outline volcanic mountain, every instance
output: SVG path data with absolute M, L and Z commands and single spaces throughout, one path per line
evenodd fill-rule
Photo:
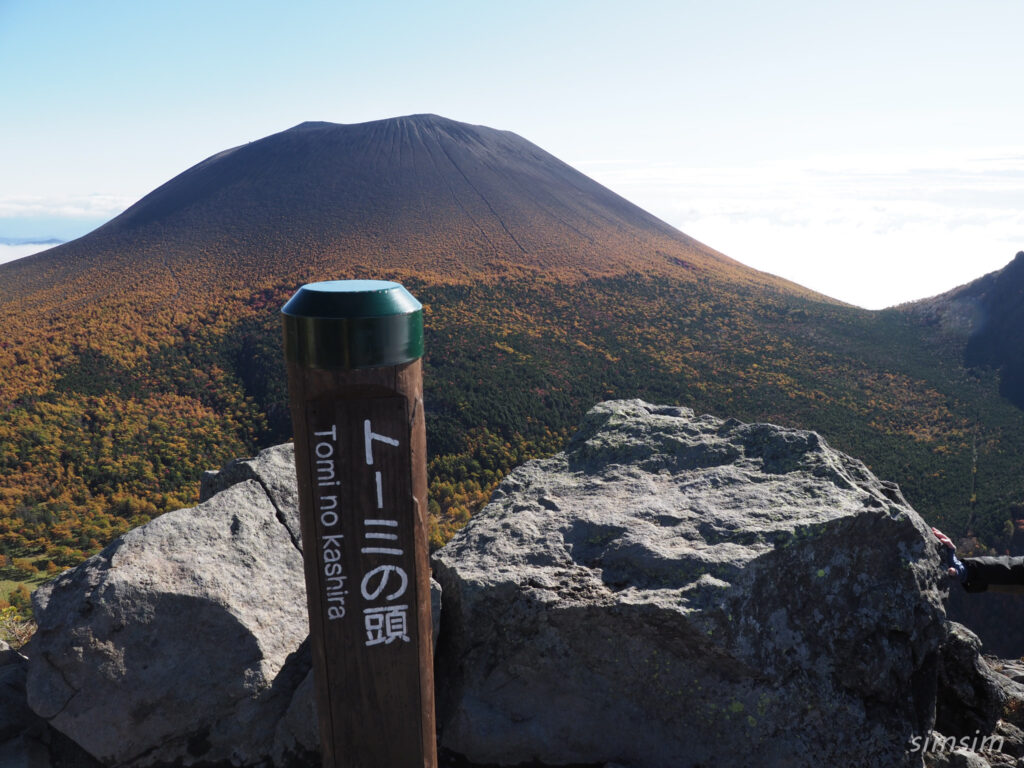
M 879 476 L 900 482 L 911 502 L 932 521 L 956 531 L 973 507 L 976 532 L 993 544 L 1003 535 L 1006 502 L 1024 495 L 1024 419 L 1000 394 L 994 374 L 966 370 L 962 352 L 912 311 L 866 312 L 746 267 L 693 240 L 513 133 L 422 115 L 351 125 L 309 123 L 212 156 L 153 191 L 121 215 L 83 238 L 0 268 L 0 496 L 0 553 L 27 573 L 69 565 L 131 524 L 193 501 L 200 472 L 289 436 L 278 309 L 304 281 L 345 278 L 399 279 L 426 305 L 426 370 L 433 535 L 439 543 L 471 515 L 506 471 L 523 459 L 558 450 L 585 410 L 608 397 L 640 397 L 721 415 L 820 430 L 834 446 L 866 460 Z
M 19 300 L 58 284 L 71 290 L 78 300 L 107 296 L 115 274 L 117 287 L 153 296 L 158 307 L 171 300 L 187 305 L 229 287 L 242 290 L 283 279 L 348 275 L 409 275 L 459 283 L 508 275 L 554 274 L 571 279 L 635 272 L 671 275 L 687 268 L 807 294 L 801 287 L 752 271 L 689 238 L 515 134 L 425 114 L 352 125 L 311 122 L 210 157 L 155 190 L 119 216 L 83 238 L 12 266 L 0 291 L 0 302 Z

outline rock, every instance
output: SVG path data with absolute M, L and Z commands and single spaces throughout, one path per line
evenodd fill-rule
M 269 448 L 254 458 L 232 461 L 220 471 L 204 473 L 200 506 L 170 513 L 124 535 L 101 554 L 36 591 L 35 608 L 39 625 L 29 677 L 30 702 L 37 713 L 105 763 L 129 766 L 196 765 L 227 761 L 234 765 L 306 766 L 319 763 L 319 738 L 310 658 L 293 447 L 289 444 Z M 440 585 L 431 582 L 435 643 L 440 615 Z
M 936 711 L 936 730 L 948 736 L 971 737 L 976 733 L 987 734 L 992 733 L 1001 715 L 1006 698 L 996 674 L 981 657 L 981 642 L 977 636 L 965 627 L 955 622 L 947 622 L 947 635 L 940 654 Z
M 1018 683 L 1024 684 L 1024 664 L 1018 659 L 1011 659 L 1007 660 L 1001 659 L 992 659 L 990 663 L 998 673 Z
M 9 648 L 0 650 L 0 744 L 8 741 L 25 731 L 36 718 L 27 705 L 25 694 L 25 683 L 27 658 Z
M 971 768 L 1000 768 L 1004 766 L 1018 768 L 1018 758 L 1015 753 L 1021 732 L 1013 726 L 1000 721 L 997 725 L 995 732 L 990 734 L 979 732 L 958 737 L 944 735 L 938 732 L 932 732 L 927 740 L 914 744 L 922 751 L 926 768 L 949 768 L 956 766 Z
M 12 650 L 0 651 L 0 765 L 4 768 L 100 768 L 99 764 L 67 738 L 52 729 L 29 708 L 25 689 L 27 658 Z
M 925 764 L 928 768 L 991 768 L 990 763 L 984 759 L 978 754 L 969 750 L 959 748 L 948 752 L 942 751 L 933 753 L 926 759 Z
M 254 480 L 261 485 L 276 509 L 278 518 L 288 530 L 296 546 L 301 550 L 301 533 L 298 509 L 298 493 L 295 467 L 294 446 L 291 442 L 265 449 L 253 458 L 233 460 L 220 470 L 204 472 L 200 486 L 200 502 L 205 501 L 222 491 L 246 480 Z
M 0 651 L 0 766 L 28 766 L 32 751 L 31 743 L 26 741 L 24 734 L 41 726 L 41 721 L 29 708 L 26 701 L 25 684 L 27 659 L 10 648 Z
M 1024 731 L 1013 724 L 1000 720 L 997 725 L 992 736 L 999 737 L 998 747 L 998 751 L 1008 757 L 1018 758 L 1024 758 Z
M 303 649 L 308 671 L 296 689 L 288 708 L 275 730 L 272 754 L 275 766 L 281 766 L 293 763 L 299 766 L 311 766 L 320 765 L 318 720 L 315 702 L 314 679 L 311 669 L 311 660 L 308 644 L 304 644 Z
M 301 555 L 261 482 L 246 479 L 193 508 L 171 512 L 122 536 L 98 555 L 38 589 L 33 598 L 38 627 L 28 673 L 28 700 L 34 711 L 105 764 L 138 765 L 215 763 L 253 764 L 270 753 L 275 727 L 288 706 L 294 689 L 274 685 L 289 658 L 308 634 Z
M 27 739 L 20 736 L 0 744 L 0 766 L 7 768 L 52 768 L 53 764 L 45 747 L 32 739 Z
M 438 652 L 439 719 L 442 746 L 477 763 L 620 764 L 646 768 L 716 767 L 759 765 L 883 767 L 921 765 L 921 755 L 907 750 L 911 735 L 931 733 L 939 649 L 945 634 L 941 596 L 946 586 L 931 533 L 893 484 L 878 481 L 862 464 L 832 449 L 815 433 L 694 416 L 691 410 L 621 400 L 592 408 L 564 453 L 519 467 L 506 478 L 487 507 L 434 558 L 435 572 L 445 592 Z
M 1004 739 L 1002 751 L 1019 758 L 1024 758 L 1024 730 L 1003 720 L 1000 720 L 994 733 Z
M 989 662 L 1001 690 L 1003 705 L 1000 723 L 1012 726 L 1012 730 L 1007 733 L 1012 734 L 1016 731 L 1024 731 L 1024 685 L 1002 674 L 1002 667 L 1007 663 L 1000 660 L 993 660 Z M 1014 673 L 1011 665 L 1010 673 Z

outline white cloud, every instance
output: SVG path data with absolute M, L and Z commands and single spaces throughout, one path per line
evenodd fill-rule
M 0 244 L 0 264 L 5 263 L 34 254 L 53 247 L 53 244 L 42 244 L 12 245 Z
M 848 302 L 875 309 L 940 293 L 1005 265 L 1024 244 L 1024 151 L 1013 147 L 1000 150 L 810 157 L 788 166 L 694 168 L 667 165 L 630 169 L 610 164 L 591 164 L 587 169 L 595 178 L 690 235 L 743 262 Z
M 135 200 L 122 195 L 98 194 L 49 197 L 39 195 L 33 196 L 0 196 L 0 219 L 7 218 L 110 218 L 126 209 Z

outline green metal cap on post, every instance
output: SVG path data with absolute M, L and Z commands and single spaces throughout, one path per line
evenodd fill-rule
M 371 280 L 340 280 L 311 283 L 303 286 L 283 307 L 286 360 L 306 367 L 324 369 L 355 369 L 399 365 L 423 357 L 423 307 L 400 283 Z

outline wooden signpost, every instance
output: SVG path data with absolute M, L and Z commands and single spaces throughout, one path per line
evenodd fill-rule
M 426 453 L 421 364 L 423 343 L 422 306 L 398 283 L 378 281 L 330 281 L 304 285 L 282 309 L 299 494 L 306 583 L 323 764 L 327 768 L 436 768 L 436 757 L 429 573 L 426 524 L 427 504 Z

